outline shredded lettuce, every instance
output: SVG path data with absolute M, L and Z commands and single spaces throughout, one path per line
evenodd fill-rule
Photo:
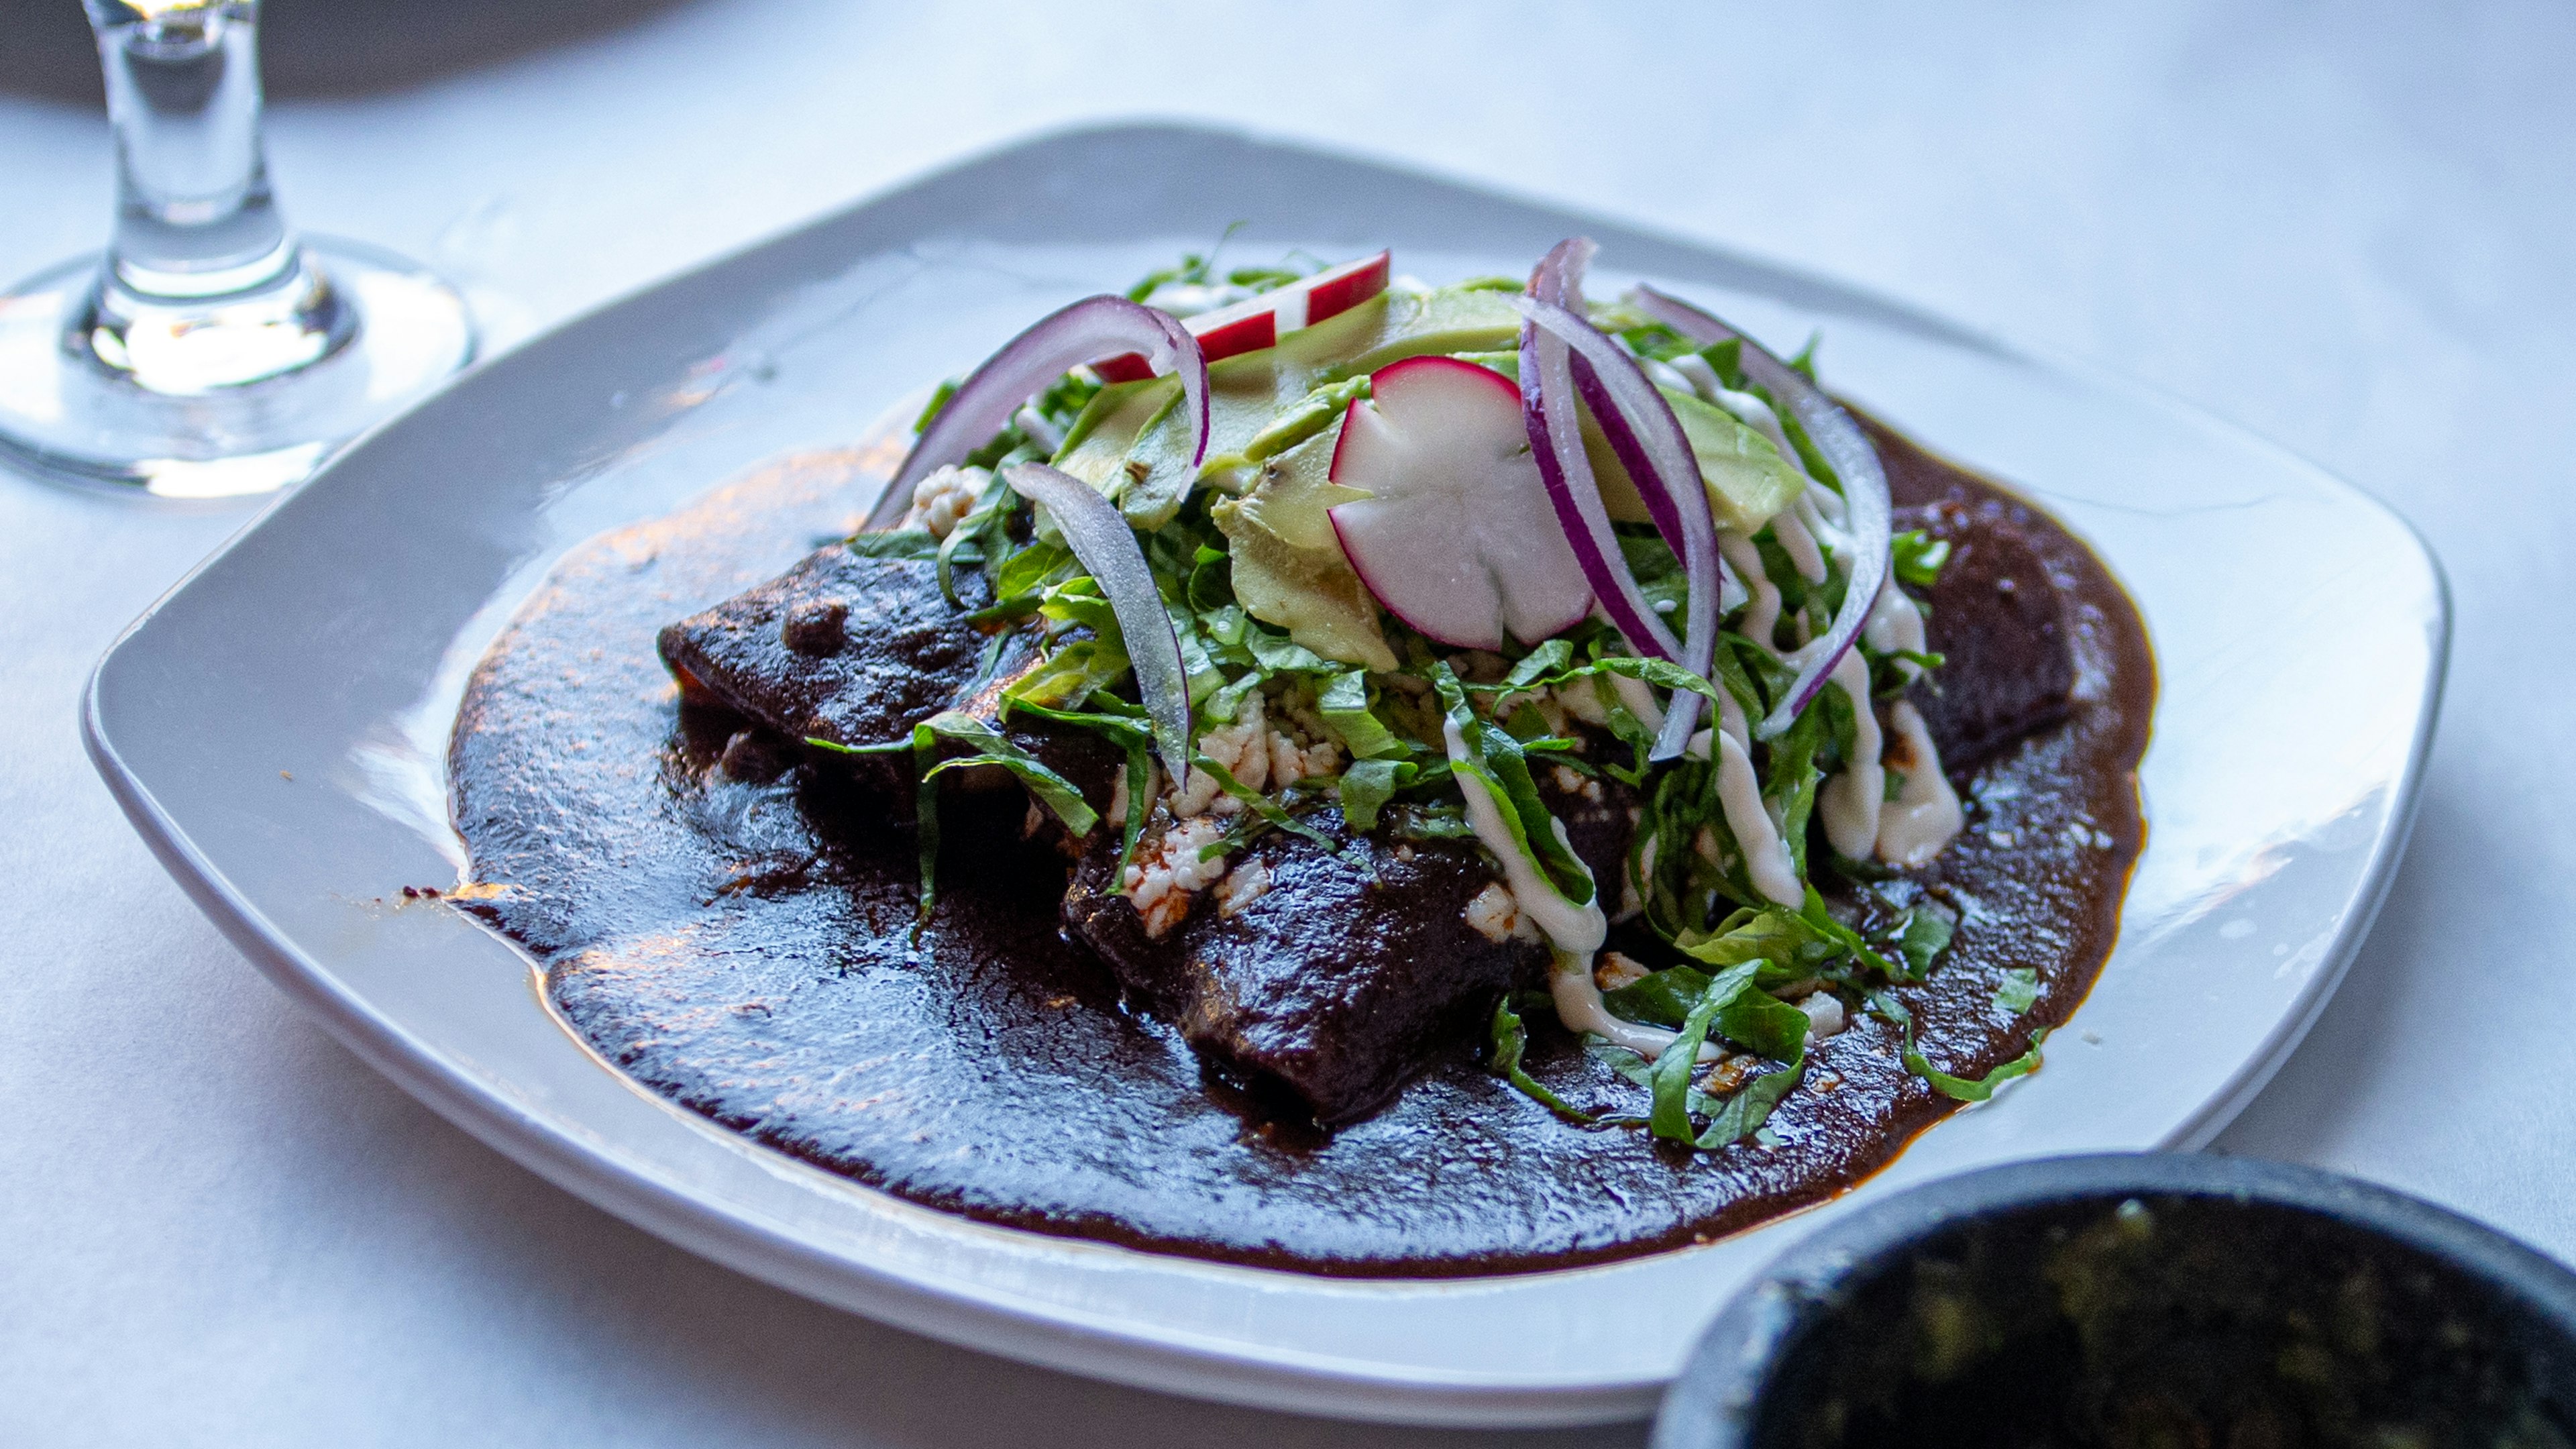
M 1335 674 L 1318 693 L 1318 714 L 1335 734 L 1344 750 L 1356 760 L 1383 760 L 1406 754 L 1405 746 L 1372 711 L 1367 675 L 1358 669 Z
M 1528 1075 L 1522 1066 L 1526 1045 L 1526 1030 L 1508 995 L 1498 1002 L 1490 1026 L 1489 1067 L 1515 1088 L 1565 1118 L 1576 1123 L 1590 1125 L 1596 1121 L 1595 1117 L 1568 1104 L 1557 1094 Z
M 1338 784 L 1340 807 L 1344 818 L 1354 831 L 1367 832 L 1376 829 L 1381 812 L 1397 791 L 1410 784 L 1418 769 L 1412 763 L 1381 758 L 1354 760 L 1343 772 Z
M 954 525 L 936 552 L 936 577 L 942 593 L 953 608 L 965 607 L 955 587 L 954 572 L 962 551 L 970 550 L 978 561 L 990 548 L 998 545 L 1000 531 L 1014 496 L 999 474 L 988 475 L 974 507 Z
M 1515 689 L 1527 686 L 1533 681 L 1567 668 L 1573 658 L 1574 646 L 1570 640 L 1560 637 L 1545 641 L 1534 648 L 1508 671 L 1504 681 L 1505 687 Z
M 1739 1087 L 1719 1108 L 1693 1145 L 1705 1150 L 1757 1135 L 1775 1106 L 1802 1080 L 1805 1064 L 1801 1061 L 1762 1075 Z
M 1109 640 L 1095 638 L 1074 640 L 1013 681 L 1003 692 L 1008 701 L 1054 710 L 1078 710 L 1096 694 L 1111 688 L 1131 668 L 1124 649 Z
M 1908 530 L 1892 534 L 1892 569 L 1897 579 L 1903 584 L 1918 588 L 1928 588 L 1935 585 L 1952 549 L 1949 541 L 1933 538 L 1924 530 Z
M 1654 1061 L 1651 1077 L 1653 1103 L 1649 1124 L 1652 1135 L 1705 1150 L 1726 1146 L 1755 1132 L 1804 1072 L 1805 1014 L 1761 992 L 1755 984 L 1762 962 L 1746 962 L 1712 977 L 1680 1025 L 1675 1039 Z M 1758 997 L 1741 1019 L 1747 1032 L 1766 1039 L 1756 1052 L 1786 1065 L 1747 1083 L 1720 1103 L 1704 1129 L 1692 1125 L 1692 1082 L 1701 1045 L 1735 1006 Z M 1793 1036 L 1787 1021 L 1758 1002 L 1796 1019 Z
M 937 777 L 953 770 L 989 765 L 1008 771 L 1076 837 L 1088 835 L 1098 822 L 1098 815 L 1075 786 L 982 721 L 956 711 L 944 711 L 916 725 L 908 739 L 853 746 L 809 736 L 804 743 L 827 752 L 849 756 L 911 752 L 917 772 L 916 831 L 919 853 L 919 923 L 927 925 L 935 904 L 935 878 L 940 838 L 937 803 Z M 942 741 L 964 744 L 971 753 L 941 759 Z
M 1740 988 L 1730 987 L 1715 1016 L 1715 1030 L 1726 1039 L 1766 1057 L 1785 1059 L 1798 1053 L 1810 1023 L 1801 1009 L 1768 994 L 1768 986 L 1797 974 L 1759 959 L 1727 968 L 1714 977 L 1688 965 L 1669 967 L 1604 995 L 1605 1002 L 1615 1014 L 1637 1022 L 1679 1029 L 1686 1025 L 1692 1010 L 1707 998 L 1712 986 L 1740 981 Z
M 2045 1026 L 2034 1031 L 2029 1048 L 2022 1054 L 1999 1065 L 1981 1077 L 1972 1079 L 1954 1076 L 1935 1069 L 1916 1047 L 1914 1022 L 1908 1009 L 1891 992 L 1872 992 L 1867 1000 L 1872 1011 L 1901 1029 L 1903 1062 L 1909 1072 L 1924 1079 L 1935 1091 L 1954 1100 L 1977 1102 L 1989 1100 L 1997 1089 L 2010 1080 L 2030 1074 L 2042 1066 L 2042 1046 L 2050 1031 Z
M 1473 775 L 1487 790 L 1515 848 L 1536 865 L 1545 879 L 1568 901 L 1579 906 L 1591 903 L 1596 889 L 1588 869 L 1568 846 L 1556 821 L 1540 799 L 1521 745 L 1509 732 L 1476 715 L 1456 675 L 1444 661 L 1432 665 L 1432 677 L 1448 718 L 1465 744 L 1465 759 L 1452 759 L 1452 769 Z
M 943 542 L 923 528 L 908 528 L 861 534 L 852 537 L 847 544 L 852 553 L 860 557 L 931 561 L 938 557 Z
M 1935 959 L 1949 944 L 1955 931 L 1950 919 L 1928 906 L 1918 906 L 1905 914 L 1895 934 L 1896 947 L 1907 967 L 1905 974 L 1910 979 L 1920 980 L 1929 973 Z
M 1229 770 L 1201 752 L 1193 757 L 1193 767 L 1209 776 L 1225 794 L 1242 803 L 1246 810 L 1273 827 L 1286 830 L 1330 849 L 1334 841 L 1318 831 L 1299 822 L 1279 803 L 1261 792 L 1241 783 Z
M 1891 979 L 1901 979 L 1903 974 L 1856 931 L 1833 917 L 1818 891 L 1810 884 L 1799 917 L 1826 938 L 1845 948 L 1868 970 Z
M 1127 790 L 1127 810 L 1122 830 L 1121 850 L 1113 876 L 1116 892 L 1123 895 L 1126 867 L 1131 863 L 1152 805 L 1153 739 L 1149 723 L 1141 717 L 1109 712 L 1082 712 L 1054 707 L 1005 693 L 1004 713 L 1027 713 L 1043 719 L 1089 729 L 1121 747 L 1125 755 L 1124 773 Z M 1106 695 L 1106 701 L 1124 710 L 1138 708 Z
M 942 739 L 971 746 L 976 753 L 944 760 L 924 774 L 924 779 L 955 769 L 990 764 L 1007 770 L 1076 837 L 1087 835 L 1098 822 L 1097 812 L 1087 803 L 1078 788 L 983 721 L 954 711 L 941 713 L 914 727 L 914 746 L 917 754 L 930 742 Z
M 1994 994 L 1994 1003 L 1998 1009 L 2014 1015 L 2027 1011 L 2037 1002 L 2040 994 L 2040 984 L 2035 970 L 2025 968 L 2006 971 Z
M 1706 964 L 1725 967 L 1763 958 L 1779 964 L 1783 980 L 1793 980 L 1847 954 L 1844 947 L 1803 916 L 1774 904 L 1760 908 L 1738 910 L 1711 933 L 1685 932 L 1673 942 L 1685 955 Z
M 1651 531 L 1638 532 L 1632 524 L 1618 533 L 1620 549 L 1642 596 L 1659 615 L 1670 621 L 1684 617 L 1688 592 L 1686 573 L 1671 549 Z
M 1333 674 L 1345 668 L 1292 641 L 1285 635 L 1254 624 L 1246 629 L 1243 640 L 1246 650 L 1263 669 L 1271 673 Z

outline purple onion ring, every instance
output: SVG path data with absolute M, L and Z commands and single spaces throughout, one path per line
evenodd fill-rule
M 1084 481 L 1041 463 L 1020 463 L 1003 469 L 1005 483 L 1021 496 L 1045 507 L 1078 561 L 1100 587 L 1116 618 L 1164 769 L 1176 787 L 1187 778 L 1193 744 L 1187 675 L 1176 632 L 1135 534 L 1117 506 Z
M 1804 661 L 1787 696 L 1758 727 L 1761 738 L 1774 737 L 1795 721 L 1859 637 L 1887 579 L 1892 561 L 1892 506 L 1883 465 L 1863 431 L 1829 395 L 1747 335 L 1693 305 L 1641 283 L 1629 296 L 1633 306 L 1703 346 L 1738 338 L 1742 343 L 1741 365 L 1748 377 L 1783 403 L 1838 476 L 1846 508 L 1845 530 L 1854 541 L 1849 585 L 1827 632 L 1798 652 Z
M 1039 320 L 1000 348 L 968 377 L 922 433 L 863 524 L 863 531 L 889 527 L 908 510 L 918 483 L 941 466 L 958 463 L 1001 431 L 1018 409 L 1076 365 L 1121 354 L 1138 352 L 1180 376 L 1191 430 L 1192 470 L 1203 459 L 1208 435 L 1209 412 L 1206 364 L 1199 341 L 1167 313 L 1106 293 L 1078 301 Z
M 1571 350 L 1569 374 L 1658 521 L 1659 530 L 1682 562 L 1690 588 L 1682 645 L 1669 658 L 1705 679 L 1713 661 L 1724 578 L 1715 540 L 1715 523 L 1705 484 L 1688 440 L 1670 406 L 1633 357 L 1580 316 L 1563 307 L 1532 298 L 1512 298 L 1532 328 L 1543 330 Z M 1674 696 L 1651 757 L 1661 760 L 1680 756 L 1697 724 L 1700 697 L 1684 690 Z M 1611 557 L 1632 592 L 1636 587 L 1612 536 L 1608 542 Z

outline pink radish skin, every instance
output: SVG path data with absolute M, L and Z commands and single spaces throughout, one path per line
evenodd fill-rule
M 1498 372 L 1453 358 L 1426 356 L 1396 363 L 1372 375 L 1373 398 L 1352 401 L 1329 473 L 1334 483 L 1371 494 L 1327 511 L 1345 554 L 1376 598 L 1405 623 L 1434 640 L 1457 647 L 1500 650 L 1507 636 L 1532 644 L 1577 625 L 1592 608 L 1593 591 L 1558 521 L 1529 445 L 1518 387 Z
M 1384 292 L 1391 278 L 1391 251 L 1383 251 L 1222 308 L 1185 319 L 1182 324 L 1198 339 L 1209 362 L 1275 346 L 1281 336 L 1328 319 Z M 1144 356 L 1130 353 L 1092 363 L 1095 372 L 1108 382 L 1137 381 L 1154 374 Z

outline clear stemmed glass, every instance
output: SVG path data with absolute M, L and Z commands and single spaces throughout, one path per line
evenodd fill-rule
M 85 0 L 103 62 L 117 169 L 116 223 L 107 253 L 62 264 L 0 296 L 0 454 L 48 475 L 183 498 L 262 493 L 302 481 L 340 444 L 423 394 L 471 358 L 475 334 L 461 297 L 437 277 L 400 258 L 356 243 L 295 234 L 275 204 L 266 175 L 257 56 L 258 0 Z

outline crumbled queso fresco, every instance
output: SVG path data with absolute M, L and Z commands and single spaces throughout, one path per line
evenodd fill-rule
M 1532 941 L 1539 940 L 1539 933 L 1534 923 L 1520 912 L 1517 899 L 1505 884 L 1497 881 L 1490 883 L 1466 905 L 1464 916 L 1467 924 L 1489 940 L 1499 943 L 1515 938 Z
M 1140 842 L 1136 858 L 1128 865 L 1124 879 L 1125 889 L 1149 936 L 1159 938 L 1186 917 L 1192 894 L 1222 879 L 1229 865 L 1226 857 L 1202 858 L 1203 849 L 1218 842 L 1224 830 L 1215 817 L 1202 815 L 1171 824 L 1157 836 L 1149 827 L 1146 840 Z
M 921 528 L 938 538 L 945 539 L 971 510 L 991 477 L 985 469 L 944 465 L 918 484 L 909 510 L 899 526 L 906 528 Z
M 1253 868 L 1250 877 L 1227 885 L 1230 857 L 1201 858 L 1201 853 L 1221 839 L 1226 821 L 1244 808 L 1241 802 L 1223 791 L 1212 774 L 1194 768 L 1179 790 L 1167 790 L 1157 802 L 1122 883 L 1150 938 L 1160 938 L 1187 916 L 1195 892 L 1217 885 L 1220 912 L 1231 916 L 1268 889 L 1267 871 Z M 1334 775 L 1341 767 L 1340 753 L 1312 713 L 1255 692 L 1247 696 L 1232 723 L 1201 735 L 1198 750 L 1244 786 L 1257 791 L 1275 791 L 1309 777 Z M 1108 818 L 1124 818 L 1128 804 L 1123 777 L 1114 787 Z
M 1227 823 L 1245 807 L 1206 772 L 1194 768 L 1181 788 L 1171 790 L 1159 767 L 1152 773 L 1159 796 L 1121 882 L 1149 937 L 1159 939 L 1186 919 L 1197 893 L 1212 889 L 1220 916 L 1232 916 L 1268 892 L 1270 872 L 1256 859 L 1236 866 L 1231 855 L 1207 852 L 1222 839 Z M 1232 723 L 1201 735 L 1199 751 L 1251 790 L 1274 792 L 1307 778 L 1334 775 L 1342 766 L 1338 748 L 1308 699 L 1254 693 L 1246 697 Z M 1505 883 L 1491 881 L 1463 908 L 1466 924 L 1490 941 L 1539 941 L 1542 935 Z M 1123 819 L 1129 806 L 1123 775 L 1114 784 L 1106 819 Z M 1598 797 L 1598 785 L 1577 775 L 1577 793 Z M 1575 712 L 1548 695 L 1539 695 L 1545 709 Z M 1410 859 L 1411 847 L 1397 846 L 1398 859 Z

